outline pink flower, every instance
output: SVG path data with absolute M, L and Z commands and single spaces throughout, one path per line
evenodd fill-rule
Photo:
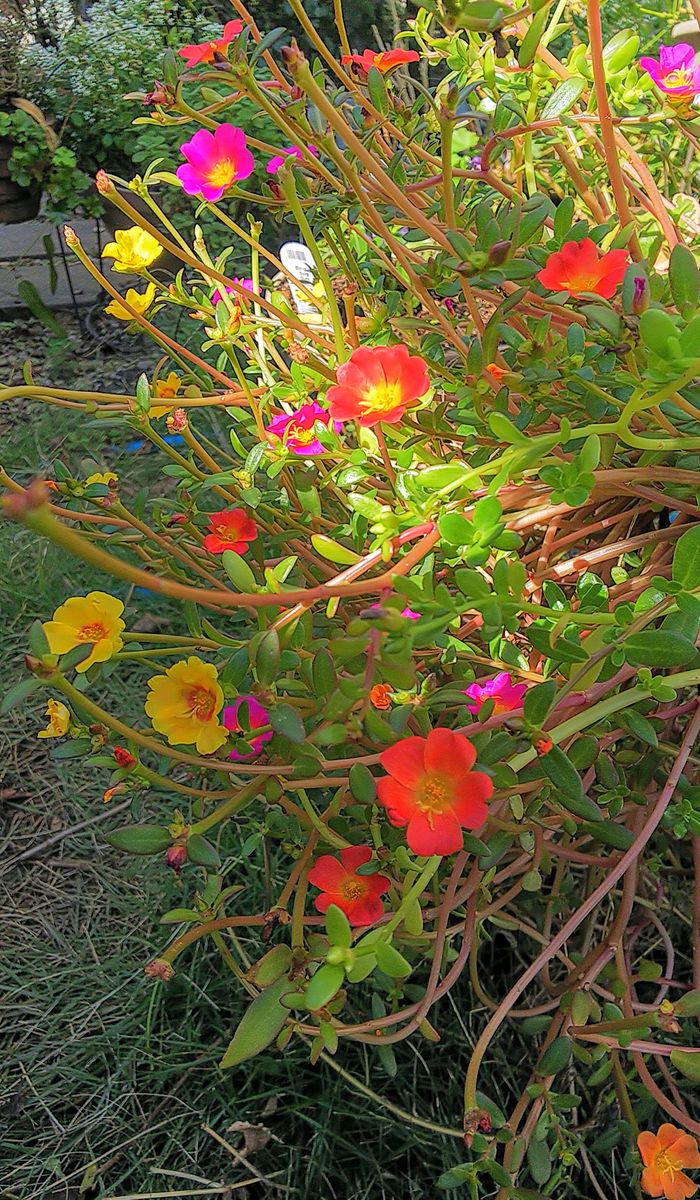
M 232 41 L 239 35 L 243 28 L 243 24 L 238 18 L 224 24 L 221 38 L 203 43 L 187 45 L 178 50 L 178 55 L 185 59 L 187 68 L 215 61 L 217 54 L 222 55 Z
M 269 174 L 276 174 L 286 161 L 287 157 L 292 156 L 302 163 L 304 158 L 302 147 L 295 145 L 289 147 L 281 150 L 280 154 L 272 158 L 266 165 L 266 172 Z M 318 157 L 318 153 L 317 149 L 313 144 L 309 144 L 306 148 L 309 153 L 314 157 Z
M 274 416 L 266 428 L 269 433 L 281 440 L 287 449 L 298 455 L 305 456 L 323 453 L 324 447 L 315 432 L 316 421 L 328 426 L 331 415 L 315 401 L 304 405 L 291 414 L 281 413 Z M 334 427 L 339 428 L 337 421 Z
M 421 618 L 421 614 L 407 606 L 401 612 L 401 616 L 414 621 Z
M 242 704 L 247 705 L 247 725 L 251 731 L 269 725 L 269 712 L 252 694 L 239 696 L 233 704 L 223 708 L 222 719 L 225 729 L 241 734 L 252 747 L 251 753 L 247 755 L 241 754 L 235 749 L 230 752 L 229 759 L 236 761 L 247 761 L 260 753 L 262 746 L 272 738 L 272 731 L 268 730 L 257 736 L 250 736 L 248 732 L 243 729 L 238 719 L 238 714 Z
M 180 166 L 176 172 L 185 192 L 190 195 L 201 195 L 205 200 L 216 201 L 237 181 L 247 178 L 254 171 L 254 158 L 247 148 L 244 130 L 228 124 L 221 124 L 213 133 L 204 129 L 198 130 L 190 141 L 180 147 L 181 152 L 187 160 L 186 164 Z
M 253 281 L 249 278 L 242 278 L 234 277 L 232 282 L 252 293 L 254 290 Z M 220 290 L 216 289 L 211 296 L 211 300 L 214 305 L 218 304 L 223 298 Z M 224 290 L 226 294 L 230 295 L 234 294 L 234 288 L 225 286 Z
M 512 684 L 510 673 L 502 672 L 483 684 L 475 683 L 471 684 L 463 693 L 472 701 L 465 706 L 470 712 L 477 714 L 484 703 L 488 700 L 494 699 L 493 715 L 509 712 L 520 708 L 527 689 L 527 684 Z
M 665 93 L 672 96 L 694 96 L 700 92 L 700 61 L 696 57 L 696 52 L 692 45 L 683 43 L 673 46 L 659 46 L 659 61 L 643 56 L 639 61 L 639 66 L 650 75 L 656 86 Z

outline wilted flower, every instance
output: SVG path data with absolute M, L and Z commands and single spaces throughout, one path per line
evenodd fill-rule
M 391 706 L 391 695 L 394 690 L 392 686 L 388 684 L 376 684 L 371 689 L 369 693 L 369 698 L 371 703 L 376 709 L 383 710 L 388 710 Z
M 249 278 L 240 278 L 234 277 L 232 282 L 252 293 L 254 292 L 253 280 Z M 216 289 L 212 294 L 211 301 L 214 305 L 218 304 L 223 298 L 220 289 Z M 226 286 L 224 288 L 225 293 L 229 295 L 235 295 L 234 288 Z
M 282 167 L 290 156 L 301 162 L 304 161 L 303 149 L 296 145 L 289 146 L 291 147 L 281 149 L 279 154 L 273 157 L 266 165 L 266 172 L 269 174 L 276 174 L 278 170 Z M 309 144 L 305 149 L 314 157 L 318 157 L 318 153 L 317 149 L 313 144 Z
M 273 735 L 272 730 L 268 728 L 263 733 L 252 736 L 247 732 L 269 726 L 269 712 L 258 700 L 253 694 L 239 696 L 231 705 L 226 706 L 223 711 L 222 720 L 226 730 L 240 734 L 252 747 L 250 754 L 244 755 L 240 753 L 235 749 L 230 752 L 229 758 L 235 761 L 246 761 L 260 753 L 263 745 L 271 739 Z M 247 723 L 248 729 L 243 728 L 239 720 L 239 711 L 244 704 L 247 710 Z
M 51 698 L 47 702 L 46 712 L 48 717 L 48 723 L 46 728 L 41 730 L 37 733 L 37 738 L 55 738 L 64 736 L 68 730 L 70 722 L 70 711 L 64 703 Z

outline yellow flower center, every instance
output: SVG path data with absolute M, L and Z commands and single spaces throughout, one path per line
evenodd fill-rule
M 570 285 L 578 291 L 594 291 L 600 282 L 600 277 L 598 274 L 576 275 L 570 281 Z
M 95 643 L 108 635 L 104 625 L 99 622 L 94 622 L 83 626 L 78 630 L 76 636 L 80 642 L 88 642 Z
M 187 695 L 188 715 L 192 716 L 198 720 L 204 722 L 211 720 L 214 715 L 216 700 L 215 695 L 204 687 L 193 687 Z
M 690 82 L 690 74 L 686 67 L 680 67 L 669 72 L 663 79 L 664 84 L 669 87 L 678 88 L 687 86 Z
M 340 889 L 342 897 L 349 901 L 355 901 L 361 899 L 365 894 L 367 889 L 367 885 L 355 879 L 350 878 L 343 882 Z
M 669 1158 L 665 1150 L 658 1150 L 654 1157 L 654 1166 L 660 1174 L 675 1174 L 679 1169 L 678 1165 Z
M 440 814 L 452 806 L 452 790 L 442 776 L 435 774 L 431 774 L 424 777 L 418 801 L 418 805 L 422 811 L 428 814 Z
M 315 430 L 303 427 L 292 423 L 289 428 L 289 436 L 293 437 L 299 444 L 306 445 L 312 442 L 316 438 Z
M 369 388 L 362 396 L 362 408 L 366 412 L 390 411 L 399 405 L 402 400 L 401 389 L 398 381 L 384 381 Z
M 208 179 L 209 184 L 215 187 L 223 187 L 228 185 L 232 182 L 235 171 L 233 162 L 229 159 L 222 159 L 209 170 Z

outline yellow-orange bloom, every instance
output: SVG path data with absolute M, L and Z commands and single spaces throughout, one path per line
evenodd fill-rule
M 663 1123 L 655 1134 L 647 1130 L 639 1134 L 637 1141 L 644 1165 L 641 1181 L 642 1189 L 650 1196 L 656 1198 L 663 1197 L 667 1200 L 687 1200 L 696 1194 L 698 1187 L 684 1172 L 684 1168 L 693 1169 L 700 1167 L 700 1155 L 696 1138 L 669 1123 Z
M 43 623 L 42 627 L 48 641 L 51 654 L 61 655 L 81 644 L 92 644 L 93 648 L 89 656 L 81 661 L 75 669 L 79 672 L 85 672 L 92 664 L 106 661 L 122 648 L 123 642 L 120 635 L 125 627 L 124 621 L 120 619 L 124 606 L 121 600 L 100 591 L 94 591 L 85 596 L 72 597 L 56 610 L 51 621 Z
M 154 729 L 165 736 L 171 745 L 194 744 L 200 754 L 211 754 L 225 742 L 228 735 L 218 718 L 224 699 L 215 667 L 192 655 L 186 660 L 176 663 L 163 674 L 152 677 L 148 682 L 150 692 L 145 703 L 145 711 L 151 719 Z
M 97 472 L 90 475 L 85 481 L 86 486 L 92 484 L 101 484 L 108 486 L 112 483 L 116 484 L 118 481 L 118 477 L 116 473 L 112 472 L 105 472 L 101 473 Z
M 48 718 L 48 724 L 46 728 L 39 731 L 37 735 L 38 738 L 51 738 L 64 736 L 69 727 L 70 719 L 70 712 L 66 705 L 59 701 L 52 699 L 48 699 L 46 711 Z
M 155 287 L 154 283 L 149 283 L 144 293 L 140 293 L 132 288 L 127 289 L 125 300 L 137 313 L 142 314 L 150 307 L 155 297 Z M 114 299 L 104 308 L 104 312 L 120 320 L 128 322 L 134 319 L 132 315 L 120 301 Z M 115 270 L 124 270 L 127 268 L 117 266 L 115 262 Z
M 110 257 L 114 259 L 113 269 L 118 272 L 127 273 L 139 273 L 145 268 L 151 265 L 162 252 L 162 248 L 157 240 L 149 233 L 138 226 L 125 230 L 116 230 L 115 235 L 115 241 L 107 244 L 102 251 L 102 257 Z
M 174 400 L 178 394 L 182 381 L 179 375 L 172 370 L 167 377 L 156 381 L 154 387 L 155 394 L 158 398 Z M 149 416 L 154 419 L 158 419 L 168 412 L 172 411 L 172 405 L 164 406 L 151 406 Z

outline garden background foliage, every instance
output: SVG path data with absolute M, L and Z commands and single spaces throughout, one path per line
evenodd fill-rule
M 700 77 L 691 48 L 669 60 L 631 27 L 604 34 L 597 0 L 582 14 L 543 0 L 517 12 L 496 1 L 423 4 L 387 53 L 352 42 L 336 4 L 337 55 L 296 0 L 291 3 L 307 52 L 281 28 L 263 32 L 240 0 L 203 42 L 171 48 L 144 87 L 140 127 L 174 134 L 176 161 L 157 159 L 127 184 L 104 162 L 96 189 L 130 221 L 94 264 L 69 226 L 65 242 L 109 294 L 108 313 L 153 339 L 162 357 L 127 393 L 37 385 L 27 364 L 24 383 L 0 393 L 7 402 L 28 397 L 80 415 L 82 427 L 155 447 L 161 471 L 147 480 L 89 457 L 60 460 L 27 487 L 3 470 L 4 510 L 30 552 L 42 540 L 75 558 L 87 574 L 29 629 L 25 674 L 3 704 L 45 706 L 58 769 L 92 770 L 93 790 L 119 811 L 106 841 L 152 870 L 158 921 L 144 967 L 153 994 L 145 1038 L 182 1003 L 182 979 L 195 979 L 214 1031 L 200 1049 L 213 1080 L 256 1080 L 258 1056 L 275 1048 L 280 1076 L 301 1059 L 336 1076 L 383 1120 L 403 1123 L 431 1148 L 415 1184 L 481 1196 L 690 1195 L 683 1180 L 698 1158 L 692 1084 L 698 1080 L 700 795 L 696 778 L 700 613 L 697 219 L 693 182 Z M 436 1078 L 428 1102 L 391 1084 L 407 1046 Z M 376 1173 L 356 1194 L 406 1194 L 376 1132 Z M 167 633 L 139 620 L 144 606 L 163 606 Z M 504 1038 L 519 1048 L 504 1071 L 492 1069 Z

